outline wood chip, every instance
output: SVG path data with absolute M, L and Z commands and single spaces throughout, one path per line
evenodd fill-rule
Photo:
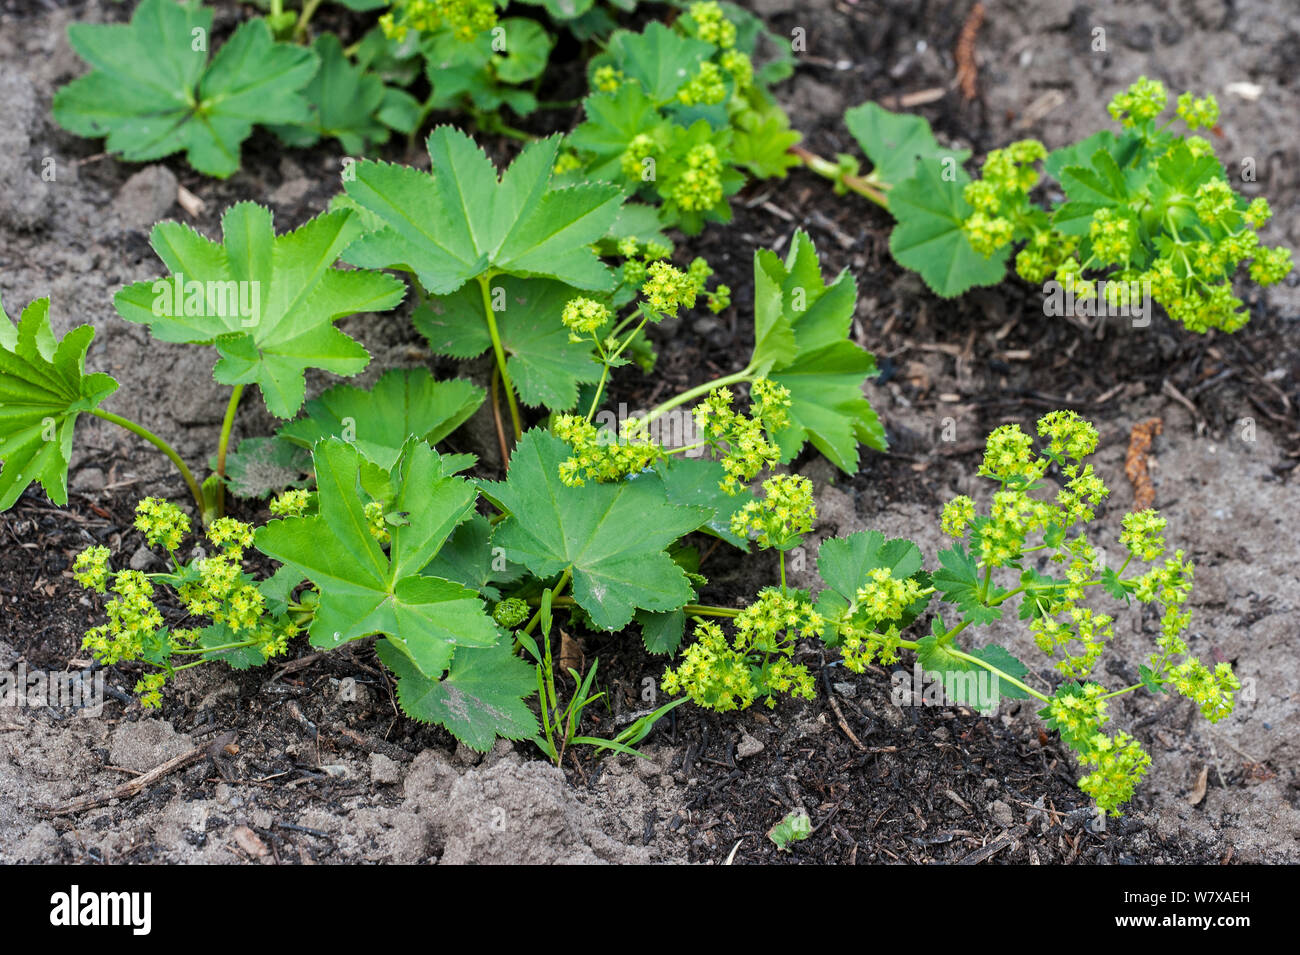
M 1208 776 L 1208 764 L 1202 770 L 1191 793 L 1188 798 L 1188 804 L 1194 807 L 1200 804 L 1205 798 L 1207 792 Z
M 204 211 L 207 203 L 182 185 L 178 185 L 177 192 L 177 202 L 191 218 L 198 218 Z
M 1154 437 L 1162 432 L 1163 423 L 1161 418 L 1152 418 L 1134 425 L 1131 434 L 1125 461 L 1125 473 L 1134 490 L 1134 511 L 1149 509 L 1153 505 L 1155 494 L 1148 468 L 1148 458 Z
M 244 852 L 255 858 L 262 858 L 270 852 L 264 841 L 248 826 L 238 826 L 233 831 L 233 836 L 236 843 Z
M 975 53 L 975 44 L 977 35 L 985 17 L 985 9 L 983 3 L 977 2 L 971 9 L 963 26 L 955 50 L 955 57 L 957 65 L 956 76 L 959 87 L 965 100 L 969 101 L 975 98 L 977 91 L 978 70 Z
M 559 665 L 564 672 L 571 669 L 581 672 L 585 658 L 581 644 L 578 639 L 573 637 L 567 632 L 560 629 L 561 643 L 558 661 Z

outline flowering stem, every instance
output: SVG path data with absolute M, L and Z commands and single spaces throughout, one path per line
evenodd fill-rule
M 741 612 L 739 609 L 699 604 L 686 604 L 680 609 L 688 616 L 704 616 L 724 618 L 737 618 Z M 573 597 L 553 597 L 552 605 L 556 607 L 564 607 L 573 606 L 577 603 Z M 530 603 L 540 603 L 540 598 L 529 598 Z
M 786 570 L 785 566 L 784 551 L 778 550 L 780 575 L 782 597 L 787 596 Z
M 494 273 L 488 272 L 478 277 L 481 290 L 486 321 L 499 371 L 510 411 L 516 440 L 522 437 L 521 420 L 513 384 L 506 365 L 506 358 L 499 333 L 491 300 L 490 279 Z
M 1051 698 L 1033 689 L 1021 681 L 1011 676 L 995 666 L 977 657 L 948 646 L 946 652 L 958 658 L 977 665 L 992 673 L 1001 681 L 1005 681 L 1038 699 L 1044 703 L 1050 703 Z
M 868 178 L 847 173 L 841 166 L 796 145 L 790 147 L 789 152 L 801 160 L 809 170 L 842 186 L 847 189 L 865 197 L 882 208 L 888 210 L 888 200 L 885 194 L 878 186 L 883 184 L 874 184 Z
M 219 481 L 217 492 L 216 512 L 219 517 L 224 514 L 225 502 L 225 483 L 227 454 L 236 411 L 244 390 L 244 385 L 240 384 L 234 387 L 224 416 L 219 439 L 216 471 Z
M 1101 696 L 1100 699 L 1104 700 L 1119 696 L 1136 690 L 1142 688 L 1145 684 L 1140 682 Z
M 607 362 L 603 364 L 600 378 L 586 417 L 589 422 L 592 419 L 598 407 L 600 399 L 603 393 L 604 387 L 608 379 L 610 366 Z
M 651 422 L 670 410 L 707 394 L 719 388 L 752 381 L 753 371 L 751 367 L 746 367 L 742 371 L 722 377 L 685 391 L 652 409 L 647 415 L 639 420 L 642 429 Z
M 258 641 L 251 640 L 210 647 L 188 648 L 173 648 L 171 652 L 174 654 L 196 655 L 221 652 L 229 650 L 246 648 L 254 645 Z
M 191 471 L 175 450 L 165 441 L 142 426 L 131 420 L 96 407 L 91 414 L 113 423 L 145 439 L 165 454 L 179 470 L 195 501 L 201 518 L 205 510 L 203 495 L 199 485 Z

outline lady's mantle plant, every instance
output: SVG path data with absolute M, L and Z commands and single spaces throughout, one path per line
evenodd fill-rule
M 742 708 L 761 697 L 771 707 L 778 693 L 812 697 L 811 678 L 791 657 L 797 638 L 818 635 L 826 646 L 838 650 L 847 669 L 862 673 L 871 663 L 894 664 L 910 649 L 926 672 L 940 675 L 957 702 L 977 703 L 971 677 L 981 670 L 993 674 L 1001 697 L 1039 700 L 1041 717 L 1077 755 L 1085 771 L 1078 785 L 1114 815 L 1132 796 L 1151 759 L 1127 732 L 1107 733 L 1108 700 L 1143 688 L 1157 694 L 1172 690 L 1194 701 L 1212 723 L 1230 714 L 1239 682 L 1226 662 L 1210 668 L 1189 652 L 1184 636 L 1191 614 L 1183 609 L 1190 593 L 1193 568 L 1181 549 L 1166 555 L 1165 520 L 1149 509 L 1124 516 L 1120 543 L 1128 554 L 1119 568 L 1105 567 L 1086 529 L 1109 490 L 1084 459 L 1096 449 L 1097 430 L 1072 412 L 1052 412 L 1038 421 L 1042 450 L 1017 425 L 1001 426 L 990 435 L 979 473 L 997 483 L 987 514 L 978 514 L 974 500 L 960 495 L 943 507 L 942 528 L 958 542 L 937 555 L 939 567 L 928 573 L 915 543 L 867 531 L 822 543 L 817 561 L 822 588 L 816 596 L 786 588 L 783 569 L 780 589 L 766 589 L 748 609 L 716 615 L 734 617 L 735 635 L 729 640 L 720 626 L 697 614 L 696 642 L 686 649 L 681 664 L 664 675 L 664 690 L 684 693 L 701 705 L 721 711 Z M 1153 604 L 1161 611 L 1160 633 L 1136 683 L 1112 691 L 1091 677 L 1113 631 L 1113 618 L 1087 602 L 1098 589 L 1122 605 Z M 792 548 L 811 527 L 814 515 L 810 491 L 803 479 L 778 476 L 765 482 L 766 496 L 735 515 L 733 525 L 754 534 L 760 547 Z M 1064 680 L 1049 692 L 1031 687 L 1028 667 L 999 645 L 965 649 L 956 639 L 963 631 L 1002 619 L 1016 597 L 1019 616 Z M 929 635 L 910 640 L 902 635 L 919 618 L 932 612 Z M 1054 495 L 1042 495 L 1049 481 L 1059 485 Z M 1133 563 L 1147 564 L 1146 570 L 1125 574 Z

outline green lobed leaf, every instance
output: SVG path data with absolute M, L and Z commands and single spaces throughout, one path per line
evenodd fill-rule
M 485 399 L 485 391 L 471 382 L 461 379 L 437 381 L 426 368 L 411 369 L 389 369 L 369 391 L 350 385 L 335 386 L 306 404 L 306 416 L 281 427 L 279 435 L 301 447 L 310 448 L 325 436 L 341 436 L 355 444 L 366 458 L 386 469 L 394 466 L 410 436 L 416 436 L 432 446 L 443 440 L 473 414 Z
M 501 595 L 497 585 L 516 581 L 524 574 L 522 566 L 508 562 L 503 554 L 493 549 L 491 542 L 492 528 L 486 516 L 476 514 L 456 529 L 452 537 L 423 570 L 424 574 L 452 580 L 480 593 L 489 600 L 499 600 Z
M 888 569 L 894 579 L 905 580 L 922 569 L 922 555 L 916 544 L 908 539 L 900 538 L 886 540 L 881 532 L 874 530 L 863 530 L 842 538 L 833 538 L 823 541 L 819 548 L 817 562 L 819 575 L 826 585 L 846 597 L 853 598 L 866 581 L 871 571 L 882 568 Z
M 749 540 L 731 532 L 731 517 L 754 498 L 747 489 L 733 496 L 720 488 L 726 474 L 721 463 L 703 458 L 692 458 L 676 455 L 667 461 L 655 464 L 654 471 L 662 481 L 667 499 L 671 504 L 701 508 L 709 515 L 699 528 L 724 540 L 743 551 L 749 551 Z
M 666 124 L 654 102 L 638 83 L 622 83 L 615 92 L 593 93 L 582 102 L 586 118 L 570 135 L 568 141 L 573 148 L 586 156 L 587 174 L 596 179 L 620 183 L 624 177 L 621 166 L 621 157 L 637 135 L 649 135 L 657 140 L 666 137 L 666 132 L 656 136 L 656 130 Z
M 462 359 L 474 358 L 493 347 L 485 318 L 485 308 L 492 306 L 511 379 L 523 402 L 531 407 L 543 406 L 554 411 L 567 411 L 577 403 L 579 384 L 599 381 L 599 366 L 593 361 L 591 341 L 573 342 L 559 318 L 566 303 L 580 293 L 565 284 L 551 280 L 493 276 L 486 306 L 481 289 L 475 282 L 449 295 L 431 298 L 417 309 L 412 319 L 435 353 Z
M 418 722 L 437 723 L 470 748 L 480 752 L 489 751 L 497 737 L 514 740 L 529 739 L 538 732 L 537 720 L 524 701 L 537 687 L 535 669 L 512 653 L 509 640 L 486 648 L 462 647 L 457 649 L 446 676 L 440 680 L 431 679 L 414 666 L 406 654 L 390 640 L 379 640 L 376 645 L 377 655 L 398 678 L 397 697 L 403 711 Z
M 354 446 L 332 436 L 321 441 L 314 449 L 318 494 L 318 514 L 271 521 L 256 531 L 256 548 L 311 580 L 320 590 L 320 603 L 308 632 L 313 646 L 328 649 L 374 634 L 385 634 L 425 677 L 436 680 L 446 671 L 456 647 L 491 647 L 500 637 L 499 629 L 485 612 L 480 595 L 456 582 L 421 574 L 458 525 L 470 516 L 477 493 L 468 481 L 447 475 L 441 457 L 423 441 L 411 439 L 393 469 L 383 469 L 365 460 Z M 388 522 L 391 543 L 386 551 L 372 535 L 365 509 L 365 498 L 384 499 Z
M 972 287 L 998 284 L 1005 275 L 1009 246 L 986 258 L 973 249 L 960 227 L 972 211 L 961 192 L 970 179 L 958 163 L 950 178 L 945 178 L 942 161 L 919 161 L 915 176 L 895 185 L 889 194 L 889 209 L 897 221 L 890 238 L 891 252 L 900 265 L 917 272 L 933 292 L 945 298 L 958 296 Z
M 802 139 L 802 134 L 790 128 L 788 118 L 780 108 L 761 113 L 754 111 L 745 112 L 737 120 L 732 143 L 732 159 L 735 165 L 746 167 L 757 179 L 785 178 L 788 169 L 801 165 L 801 160 L 788 150 Z
M 681 86 L 699 70 L 700 63 L 709 58 L 716 49 L 712 44 L 680 34 L 656 20 L 650 23 L 643 32 L 617 31 L 609 39 L 608 52 L 614 63 L 628 78 L 637 81 L 656 104 L 663 104 L 673 100 Z M 601 57 L 589 64 L 592 70 L 599 66 Z
M 682 609 L 663 612 L 637 611 L 633 618 L 641 629 L 643 644 L 647 652 L 657 655 L 671 655 L 676 653 L 684 637 L 686 621 L 686 614 Z
M 947 601 L 956 605 L 964 613 L 964 618 L 978 625 L 988 624 L 1001 618 L 1002 610 L 999 606 L 989 607 L 981 596 L 980 590 L 982 583 L 978 576 L 978 568 L 974 557 L 966 552 L 960 543 L 951 548 L 939 552 L 937 556 L 942 566 L 932 577 L 933 586 Z M 988 597 L 990 601 L 999 597 L 1006 591 L 991 585 Z
M 271 493 L 291 487 L 306 487 L 311 470 L 311 457 L 309 451 L 280 437 L 245 438 L 228 454 L 226 462 L 226 485 L 233 494 L 242 498 L 265 498 Z
M 919 639 L 916 654 L 918 663 L 927 675 L 933 675 L 943 681 L 947 697 L 955 704 L 969 706 L 988 712 L 995 709 L 1000 698 L 1028 699 L 1029 694 L 980 666 L 953 653 L 957 649 L 951 640 L 932 635 Z M 992 645 L 967 652 L 969 656 L 976 657 L 1003 671 L 1009 676 L 1020 679 L 1028 672 L 1028 667 L 1000 645 Z
M 219 245 L 180 223 L 163 222 L 154 227 L 150 243 L 171 272 L 170 278 L 136 283 L 119 291 L 113 300 L 119 314 L 128 321 L 146 324 L 159 341 L 214 344 L 220 357 L 214 368 L 214 378 L 223 385 L 258 384 L 269 412 L 279 418 L 292 418 L 304 401 L 306 368 L 318 368 L 342 375 L 355 375 L 369 363 L 369 353 L 358 343 L 334 327 L 334 321 L 354 313 L 389 310 L 401 302 L 405 289 L 399 280 L 381 273 L 333 268 L 336 259 L 361 230 L 360 220 L 347 210 L 322 214 L 292 232 L 276 236 L 270 210 L 244 201 L 229 208 L 222 217 L 223 243 Z
M 865 584 L 871 571 L 880 568 L 889 568 L 892 577 L 899 580 L 914 578 L 925 585 L 929 578 L 922 569 L 923 560 L 919 548 L 912 541 L 901 538 L 886 540 L 880 531 L 866 530 L 853 533 L 844 538 L 831 538 L 823 541 L 819 548 L 817 561 L 819 577 L 826 586 L 818 595 L 816 605 L 819 612 L 830 621 L 840 616 L 856 598 L 857 591 Z M 911 624 L 924 610 L 931 598 L 927 596 L 915 601 L 894 624 L 901 630 Z M 839 634 L 829 622 L 822 639 L 829 645 L 838 644 Z
M 953 150 L 941 146 L 935 138 L 928 121 L 921 115 L 892 113 L 873 102 L 868 102 L 845 112 L 845 124 L 874 166 L 873 176 L 885 184 L 896 185 L 914 177 L 921 162 L 949 160 L 958 167 L 969 158 L 970 150 Z
M 389 128 L 380 118 L 379 113 L 384 106 L 397 107 L 401 101 L 388 98 L 388 94 L 401 91 L 387 90 L 378 76 L 351 62 L 344 53 L 341 41 L 334 33 L 322 33 L 311 46 L 321 65 L 303 91 L 310 108 L 310 117 L 300 124 L 275 127 L 275 132 L 285 142 L 296 147 L 312 146 L 322 138 L 335 138 L 347 153 L 364 154 L 371 145 L 386 142 L 389 136 Z
M 642 475 L 635 480 L 614 484 L 590 483 L 583 487 L 569 487 L 559 481 L 559 466 L 571 453 L 568 445 L 544 431 L 534 429 L 525 434 L 513 451 L 506 482 L 483 482 L 481 491 L 509 514 L 494 530 L 493 544 L 504 548 L 508 561 L 525 565 L 536 577 L 548 578 L 571 569 L 574 599 L 597 627 L 614 631 L 628 625 L 637 609 L 663 612 L 679 609 L 695 594 L 684 570 L 664 551 L 674 541 L 700 526 L 709 518 L 705 509 L 670 505 L 658 475 Z
M 556 279 L 580 289 L 610 289 L 613 276 L 590 246 L 604 235 L 616 216 L 623 197 L 616 185 L 601 183 L 553 189 L 550 182 L 560 140 L 557 135 L 528 145 L 499 178 L 491 161 L 472 139 L 449 126 L 435 128 L 427 140 L 433 170 L 426 174 L 410 167 L 370 161 L 355 165 L 355 177 L 345 183 L 346 194 L 385 223 L 382 228 L 359 239 L 347 250 L 347 261 L 365 268 L 403 267 L 414 272 L 429 293 L 445 295 L 489 271 Z
M 859 443 L 881 450 L 888 447 L 882 424 L 861 391 L 864 381 L 876 373 L 874 357 L 849 339 L 856 302 L 856 283 L 846 269 L 828 286 L 823 279 L 815 246 L 806 233 L 798 230 L 785 261 L 769 250 L 761 250 L 755 254 L 755 309 L 756 343 L 750 367 L 790 390 L 789 426 L 773 436 L 788 462 L 809 442 L 846 473 L 857 472 Z
M 83 324 L 56 340 L 50 324 L 48 297 L 31 302 L 22 312 L 16 328 L 0 307 L 0 463 L 0 511 L 10 508 L 33 481 L 38 482 L 55 505 L 67 504 L 67 475 L 76 421 L 80 414 L 94 410 L 119 387 L 114 379 L 102 373 L 86 374 L 84 368 L 86 354 L 94 337 L 94 328 Z
M 106 137 L 106 149 L 134 162 L 154 160 L 183 150 L 190 165 L 207 175 L 225 178 L 239 168 L 241 145 L 256 124 L 295 124 L 309 121 L 308 103 L 301 93 L 319 64 L 314 52 L 291 44 L 275 42 L 265 21 L 259 18 L 242 23 L 208 63 L 213 12 L 199 4 L 179 4 L 171 0 L 142 0 L 128 24 L 73 24 L 69 29 L 70 44 L 93 70 L 60 89 L 54 99 L 54 117 L 63 128 L 86 137 Z

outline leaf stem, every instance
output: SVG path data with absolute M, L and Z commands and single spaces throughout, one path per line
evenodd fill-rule
M 552 606 L 563 605 L 570 605 L 574 602 L 572 598 L 561 598 L 559 595 L 571 579 L 572 567 L 567 567 L 552 590 Z M 524 629 L 524 633 L 530 635 L 540 621 L 541 611 L 540 605 L 538 610 L 530 620 Z
M 301 13 L 294 32 L 296 38 L 300 41 L 305 41 L 307 26 L 322 0 L 305 0 L 302 7 Z
M 141 425 L 117 414 L 97 408 L 89 412 L 94 415 L 119 426 L 143 438 L 164 453 L 179 470 L 195 501 L 201 520 L 205 509 L 203 495 L 199 485 L 191 471 L 171 445 Z
M 502 383 L 506 394 L 516 440 L 522 437 L 521 419 L 513 384 L 506 363 L 506 359 L 491 300 L 490 279 L 494 273 L 488 272 L 478 277 L 484 307 L 485 317 Z
M 218 517 L 225 514 L 225 482 L 227 454 L 236 411 L 243 393 L 245 386 L 241 384 L 235 386 L 231 394 L 222 423 L 218 447 L 216 472 L 219 479 L 217 491 L 217 504 L 216 511 Z
M 789 152 L 799 158 L 809 170 L 840 185 L 868 199 L 882 208 L 888 210 L 888 200 L 884 192 L 866 178 L 848 173 L 840 166 L 797 145 L 789 147 Z

